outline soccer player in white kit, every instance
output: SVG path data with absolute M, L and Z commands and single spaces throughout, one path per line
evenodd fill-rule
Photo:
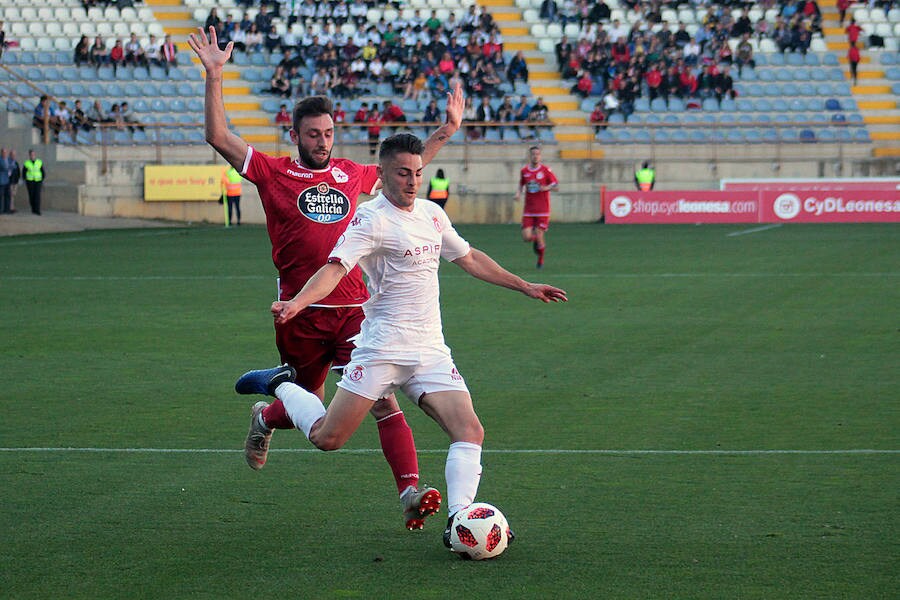
M 568 301 L 564 290 L 548 285 L 527 282 L 499 266 L 493 259 L 468 244 L 455 230 L 445 212 L 434 203 L 416 197 L 422 182 L 422 141 L 410 134 L 396 134 L 383 141 L 379 156 L 378 174 L 383 183 L 382 194 L 361 206 L 342 237 L 338 241 L 327 262 L 290 301 L 275 301 L 270 308 L 278 324 L 292 319 L 305 308 L 328 294 L 357 263 L 367 275 L 370 298 L 364 305 L 365 318 L 350 361 L 327 410 L 317 396 L 294 383 L 272 378 L 284 375 L 280 368 L 250 371 L 237 380 L 238 392 L 271 394 L 280 399 L 292 421 L 319 450 L 334 450 L 343 447 L 377 400 L 399 389 L 446 431 L 451 441 L 445 467 L 449 516 L 474 502 L 481 474 L 481 455 L 484 431 L 475 412 L 469 392 L 444 341 L 440 314 L 438 270 L 440 258 L 451 261 L 473 276 L 493 284 L 522 292 L 527 296 L 546 302 Z M 449 528 L 443 540 L 449 546 Z

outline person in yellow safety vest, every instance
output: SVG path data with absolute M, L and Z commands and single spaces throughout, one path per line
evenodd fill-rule
M 638 190 L 645 191 L 649 191 L 653 189 L 655 182 L 655 170 L 649 166 L 649 162 L 644 161 L 640 169 L 635 172 L 635 183 Z
M 443 169 L 437 169 L 435 176 L 430 179 L 428 192 L 427 196 L 428 200 L 435 202 L 443 209 L 449 196 L 449 180 L 445 177 Z
M 240 199 L 241 195 L 241 187 L 242 175 L 232 166 L 230 166 L 223 174 L 222 183 L 228 206 L 228 223 L 234 222 L 234 216 L 238 217 L 236 223 L 239 226 L 241 222 Z
M 22 176 L 25 181 L 32 213 L 37 215 L 41 215 L 41 190 L 43 181 L 46 175 L 43 166 L 42 160 L 37 158 L 34 149 L 29 149 L 29 158 L 23 162 Z

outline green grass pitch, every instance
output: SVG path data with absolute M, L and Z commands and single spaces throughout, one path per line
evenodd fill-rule
M 570 303 L 548 306 L 470 278 L 451 264 L 440 267 L 445 333 L 487 430 L 480 498 L 504 509 L 519 539 L 500 559 L 479 564 L 457 560 L 439 542 L 445 514 L 429 520 L 423 532 L 407 532 L 373 423 L 366 421 L 344 451 L 315 453 L 300 432 L 278 431 L 266 469 L 253 473 L 240 455 L 252 400 L 232 392 L 239 373 L 277 363 L 268 308 L 276 286 L 263 227 L 104 231 L 0 239 L 0 399 L 0 598 L 307 598 L 316 599 L 897 598 L 900 586 L 900 230 L 896 225 L 786 226 L 757 231 L 741 226 L 643 227 L 553 224 L 548 236 L 547 266 L 540 273 L 516 226 L 460 226 L 461 233 L 512 271 L 566 288 Z M 447 438 L 412 403 L 402 402 L 419 444 L 422 479 L 442 489 Z

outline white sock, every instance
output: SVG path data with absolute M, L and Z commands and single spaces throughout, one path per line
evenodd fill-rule
M 276 396 L 282 401 L 287 414 L 298 429 L 302 430 L 308 438 L 312 427 L 326 413 L 326 409 L 317 396 L 307 391 L 294 383 L 284 382 L 279 385 L 275 391 Z
M 447 484 L 448 510 L 448 515 L 452 515 L 459 510 L 468 506 L 474 501 L 479 484 L 482 471 L 482 467 L 480 462 L 482 447 L 476 444 L 467 442 L 455 442 L 450 445 L 445 468 L 445 476 Z

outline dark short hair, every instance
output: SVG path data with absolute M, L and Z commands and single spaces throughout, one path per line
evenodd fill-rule
M 407 153 L 421 156 L 424 151 L 424 144 L 421 139 L 414 135 L 409 133 L 400 133 L 389 136 L 381 144 L 379 155 L 379 160 L 383 161 L 396 155 L 402 153 Z
M 300 122 L 304 117 L 326 115 L 333 117 L 333 107 L 331 99 L 325 96 L 311 96 L 298 101 L 295 105 L 293 111 L 293 122 L 295 130 L 298 127 Z

